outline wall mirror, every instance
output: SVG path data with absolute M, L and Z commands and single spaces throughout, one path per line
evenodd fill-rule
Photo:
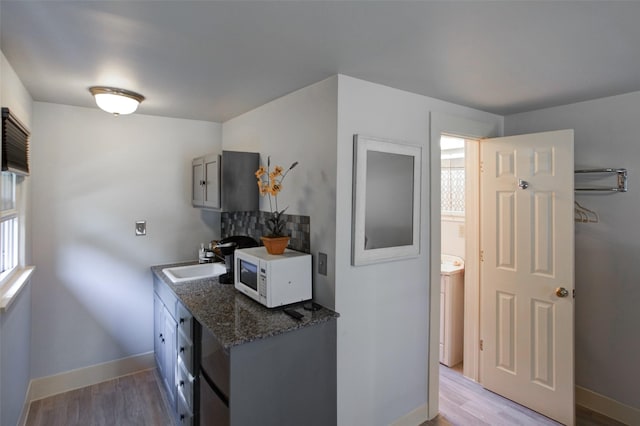
M 421 147 L 362 135 L 354 135 L 354 142 L 352 245 L 352 265 L 361 265 L 416 256 L 419 255 L 420 215 L 421 151 Z

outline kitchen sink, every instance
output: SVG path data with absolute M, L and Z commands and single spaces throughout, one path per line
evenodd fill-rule
M 227 271 L 223 263 L 206 263 L 204 264 L 199 264 L 183 266 L 165 268 L 161 271 L 174 283 L 200 279 L 211 278 L 224 274 Z

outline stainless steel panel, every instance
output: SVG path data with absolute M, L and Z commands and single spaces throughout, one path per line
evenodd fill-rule
M 204 327 L 202 327 L 201 364 L 201 368 L 212 381 L 215 386 L 221 391 L 228 400 L 229 397 L 229 377 L 230 366 L 229 357 L 215 337 Z
M 201 374 L 199 378 L 200 386 L 200 426 L 228 426 L 230 422 L 229 408 L 215 392 L 208 383 L 204 376 Z

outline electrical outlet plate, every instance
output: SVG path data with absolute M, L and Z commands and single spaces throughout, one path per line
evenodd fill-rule
M 135 235 L 138 236 L 142 236 L 146 235 L 146 221 L 136 221 L 135 224 Z
M 327 254 L 325 253 L 319 252 L 318 257 L 318 273 L 322 275 L 327 275 Z

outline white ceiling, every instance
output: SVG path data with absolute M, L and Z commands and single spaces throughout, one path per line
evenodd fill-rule
M 35 100 L 88 107 L 95 106 L 87 89 L 91 85 L 109 85 L 140 92 L 148 98 L 140 107 L 139 113 L 222 122 L 301 87 L 339 73 L 503 115 L 640 90 L 640 2 L 593 1 L 468 1 L 228 1 L 64 1 L 0 0 L 0 47 Z

